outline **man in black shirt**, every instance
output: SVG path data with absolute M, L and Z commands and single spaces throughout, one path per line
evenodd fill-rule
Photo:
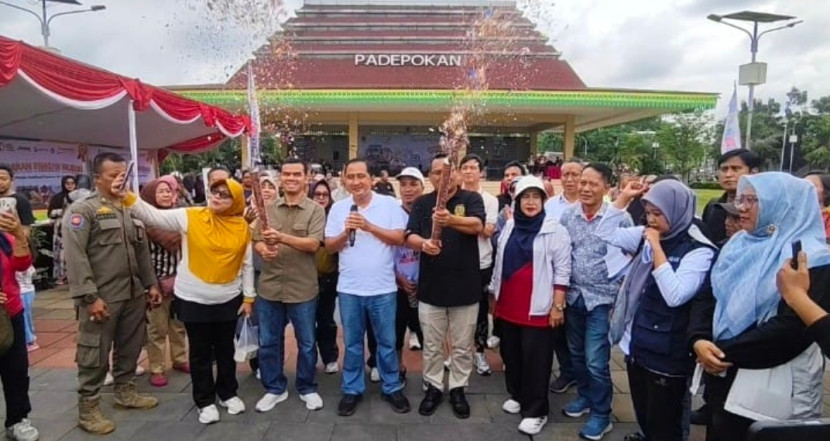
M 424 336 L 423 358 L 424 376 L 428 389 L 418 411 L 421 415 L 433 415 L 443 397 L 443 350 L 445 341 L 450 343 L 450 369 L 449 380 L 450 400 L 453 412 L 459 418 L 468 418 L 471 412 L 464 393 L 473 367 L 474 334 L 479 305 L 481 284 L 479 267 L 478 236 L 484 229 L 485 209 L 481 194 L 460 189 L 459 171 L 453 170 L 450 180 L 451 192 L 445 209 L 436 210 L 437 191 L 424 195 L 414 203 L 407 227 L 407 247 L 421 251 L 418 288 L 419 306 L 419 317 Z M 432 162 L 429 178 L 434 188 L 438 188 L 441 173 L 448 165 L 445 155 L 439 155 Z M 430 239 L 433 223 L 443 226 L 441 241 Z
M 502 185 L 504 192 L 497 197 L 499 204 L 498 208 L 499 212 L 506 206 L 510 205 L 512 201 L 512 198 L 507 190 L 515 178 L 526 175 L 527 173 L 524 167 L 517 161 L 511 161 L 505 165 L 503 172 L 503 178 Z
M 725 193 L 721 197 L 710 200 L 703 211 L 702 219 L 707 228 L 710 240 L 719 244 L 727 238 L 725 223 L 727 212 L 718 204 L 733 202 L 736 195 L 739 178 L 744 175 L 759 173 L 762 163 L 762 159 L 757 153 L 744 149 L 736 149 L 723 154 L 718 161 L 718 180 Z
M 0 198 L 10 198 L 14 199 L 15 209 L 22 225 L 28 228 L 35 223 L 35 219 L 31 207 L 29 200 L 24 196 L 14 191 L 14 172 L 11 166 L 6 164 L 0 164 Z
M 389 176 L 388 171 L 382 170 L 380 173 L 380 180 L 376 183 L 374 185 L 373 189 L 376 193 L 393 197 L 397 197 L 396 196 L 395 190 L 391 182 L 389 182 Z

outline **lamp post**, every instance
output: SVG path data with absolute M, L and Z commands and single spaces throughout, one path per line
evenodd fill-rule
M 0 0 L 0 5 L 4 5 L 30 14 L 36 17 L 40 23 L 41 27 L 41 32 L 44 42 L 44 47 L 49 48 L 49 43 L 50 31 L 49 27 L 52 20 L 59 16 L 89 12 L 98 12 L 106 9 L 106 5 L 94 5 L 85 9 L 70 11 L 55 13 L 48 17 L 47 10 L 47 1 L 67 4 L 80 5 L 82 4 L 74 0 L 41 0 L 42 7 L 41 14 L 26 8 L 5 2 Z
M 803 22 L 802 20 L 794 21 L 778 27 L 765 30 L 759 34 L 759 23 L 772 23 L 780 21 L 795 20 L 795 16 L 790 16 L 750 11 L 744 11 L 723 15 L 710 14 L 707 18 L 712 21 L 723 24 L 741 31 L 748 35 L 750 39 L 751 63 L 739 66 L 739 84 L 749 86 L 748 101 L 748 111 L 746 127 L 746 139 L 745 144 L 746 148 L 751 150 L 751 133 L 754 104 L 754 86 L 766 83 L 766 63 L 760 63 L 756 62 L 759 41 L 762 36 L 771 32 L 793 27 L 798 24 Z M 728 22 L 723 19 L 752 22 L 752 32 L 744 28 Z

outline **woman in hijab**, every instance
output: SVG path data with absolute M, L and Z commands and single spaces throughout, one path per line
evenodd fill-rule
M 274 177 L 264 172 L 260 177 L 260 186 L 264 204 L 266 205 L 277 199 L 278 193 L 278 185 Z M 253 261 L 255 286 L 259 285 L 260 274 L 264 263 L 262 257 L 257 253 L 252 253 Z M 256 228 L 257 216 L 255 205 L 251 205 L 246 208 L 246 219 L 251 225 L 251 232 Z M 249 360 L 249 365 L 252 371 L 258 379 L 260 378 L 258 357 L 254 357 Z M 252 324 L 258 325 L 257 314 L 251 316 Z
M 740 177 L 736 200 L 741 214 L 742 231 L 733 236 L 721 251 L 711 273 L 711 293 L 701 292 L 693 306 L 690 334 L 691 341 L 701 367 L 705 370 L 709 404 L 712 408 L 712 418 L 707 429 L 707 441 L 728 441 L 745 439 L 751 423 L 758 420 L 788 420 L 821 416 L 823 359 L 820 351 L 805 330 L 806 326 L 780 296 L 776 283 L 776 274 L 792 253 L 792 244 L 799 240 L 805 254 L 810 280 L 809 297 L 826 308 L 828 301 L 827 288 L 830 284 L 830 252 L 827 248 L 815 190 L 810 183 L 784 173 L 770 172 Z
M 513 218 L 507 221 L 498 241 L 493 276 L 489 289 L 495 300 L 494 316 L 501 321 L 500 352 L 505 364 L 505 381 L 509 397 L 501 408 L 506 412 L 523 416 L 517 430 L 528 435 L 537 435 L 547 422 L 549 411 L 548 388 L 554 351 L 554 328 L 564 325 L 565 298 L 571 270 L 571 240 L 566 230 L 552 217 L 546 216 L 544 205 L 547 194 L 541 180 L 534 176 L 525 176 L 516 184 L 515 208 Z
M 179 233 L 161 230 L 157 228 L 148 228 L 149 247 L 154 268 L 164 297 L 161 306 L 148 310 L 147 339 L 146 346 L 150 368 L 150 384 L 156 387 L 164 387 L 169 383 L 165 374 L 166 358 L 166 344 L 169 336 L 170 346 L 170 358 L 173 363 L 173 369 L 186 373 L 190 372 L 186 347 L 186 332 L 183 324 L 170 314 L 176 271 L 181 250 L 181 237 Z M 178 184 L 173 176 L 164 176 L 146 184 L 140 194 L 143 201 L 160 210 L 166 210 L 176 207 Z
M 238 314 L 251 315 L 255 295 L 250 230 L 243 216 L 245 202 L 242 184 L 231 179 L 215 181 L 209 188 L 210 201 L 207 207 L 180 208 L 161 210 L 139 199 L 133 194 L 120 189 L 124 178 L 123 174 L 113 182 L 113 194 L 120 194 L 134 216 L 151 227 L 178 233 L 181 238 L 181 258 L 177 265 L 174 292 L 176 299 L 173 307 L 177 316 L 185 325 L 190 346 L 189 359 L 194 400 L 198 408 L 198 420 L 204 424 L 216 423 L 220 417 L 215 403 L 218 396 L 220 406 L 227 408 L 229 414 L 235 415 L 245 411 L 245 405 L 237 395 L 236 364 L 234 360 L 234 338 Z M 214 380 L 212 362 L 215 358 L 218 377 Z
M 696 194 L 681 182 L 674 180 L 663 180 L 652 185 L 636 180 L 628 182 L 597 228 L 597 235 L 608 243 L 634 256 L 612 312 L 609 336 L 613 344 L 619 344 L 626 358 L 628 376 L 635 413 L 642 432 L 626 436 L 627 441 L 655 440 L 682 441 L 689 430 L 688 409 L 690 397 L 686 386 L 695 366 L 687 344 L 687 330 L 690 318 L 691 301 L 706 283 L 717 249 L 693 223 L 696 206 Z M 641 204 L 647 224 L 628 228 L 604 229 L 602 223 L 616 224 L 631 203 Z
M 821 216 L 826 235 L 828 236 L 827 243 L 830 244 L 830 175 L 820 171 L 814 171 L 808 173 L 804 178 L 812 184 L 813 184 L 816 190 L 819 202 L 821 212 Z
M 61 180 L 61 191 L 53 196 L 50 201 L 47 209 L 48 217 L 54 221 L 53 228 L 53 278 L 60 284 L 64 283 L 65 279 L 65 262 L 63 258 L 63 249 L 61 229 L 61 224 L 60 220 L 65 209 L 71 202 L 69 194 L 75 190 L 76 186 L 76 181 L 74 176 L 64 176 Z
M 339 371 L 338 359 L 339 351 L 337 344 L 337 325 L 334 319 L 334 315 L 337 296 L 338 266 L 337 254 L 330 254 L 321 246 L 316 255 L 316 263 L 318 276 L 319 296 L 316 320 L 316 336 L 318 351 L 325 367 L 324 371 L 328 374 L 333 374 Z M 328 181 L 324 179 L 317 182 L 312 186 L 311 195 L 313 200 L 324 208 L 327 216 L 333 204 L 332 191 Z

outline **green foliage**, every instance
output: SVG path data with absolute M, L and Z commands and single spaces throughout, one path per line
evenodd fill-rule
M 696 182 L 690 182 L 689 187 L 693 189 L 712 190 L 720 190 L 722 189 L 719 183 L 712 181 L 700 181 Z

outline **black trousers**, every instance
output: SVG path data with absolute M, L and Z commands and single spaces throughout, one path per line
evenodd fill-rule
M 712 413 L 712 417 L 707 428 L 706 441 L 723 441 L 742 440 L 746 439 L 749 427 L 754 421 L 747 418 L 730 413 L 723 408 L 730 389 L 736 375 L 738 369 L 732 368 L 727 371 L 726 377 L 721 377 L 704 374 L 708 393 L 707 400 Z
M 328 275 L 324 275 L 318 278 L 319 290 L 318 306 L 316 316 L 316 338 L 319 355 L 324 364 L 335 362 L 338 360 L 339 352 L 337 341 L 337 333 L 338 329 L 334 318 L 337 296 L 337 292 L 336 288 L 338 279 L 338 273 Z
M 201 323 L 185 322 L 185 326 L 190 346 L 189 357 L 191 373 L 193 399 L 199 409 L 214 404 L 217 396 L 224 401 L 237 395 L 236 363 L 233 358 L 235 350 L 234 339 L 237 320 Z M 216 380 L 213 375 L 212 359 L 215 355 L 217 370 Z
M 404 347 L 406 331 L 407 327 L 415 333 L 420 343 L 423 345 L 423 334 L 418 316 L 418 308 L 413 308 L 409 306 L 409 301 L 408 296 L 403 290 L 398 290 L 397 299 L 396 321 L 395 325 L 396 335 L 396 346 L 397 350 L 402 351 Z M 370 354 L 366 364 L 371 368 L 377 367 L 376 360 L 377 343 L 370 323 L 367 319 L 366 325 L 367 339 L 367 346 Z
M 5 427 L 10 427 L 27 417 L 31 410 L 31 404 L 29 398 L 29 389 L 30 379 L 28 373 L 28 355 L 25 338 L 24 314 L 22 312 L 11 318 L 14 335 L 13 343 L 7 352 L 0 359 L 0 381 L 2 381 L 6 412 Z M 6 314 L 5 310 L 0 312 Z
M 683 441 L 685 431 L 683 425 L 684 402 L 688 389 L 688 377 L 673 377 L 661 375 L 648 370 L 630 359 L 627 359 L 627 370 L 633 405 L 638 423 L 646 439 L 650 441 Z
M 505 378 L 507 391 L 510 397 L 521 404 L 521 414 L 523 418 L 538 418 L 549 414 L 548 386 L 550 381 L 554 350 L 554 329 L 524 326 L 520 326 L 506 321 L 501 321 L 501 342 L 499 348 L 505 367 Z
M 482 287 L 481 292 L 481 299 L 479 303 L 479 307 L 474 338 L 475 347 L 477 352 L 484 352 L 487 346 L 487 342 L 489 325 L 488 317 L 489 307 L 489 294 L 487 290 L 492 277 L 493 270 L 492 266 L 488 268 L 480 270 Z

